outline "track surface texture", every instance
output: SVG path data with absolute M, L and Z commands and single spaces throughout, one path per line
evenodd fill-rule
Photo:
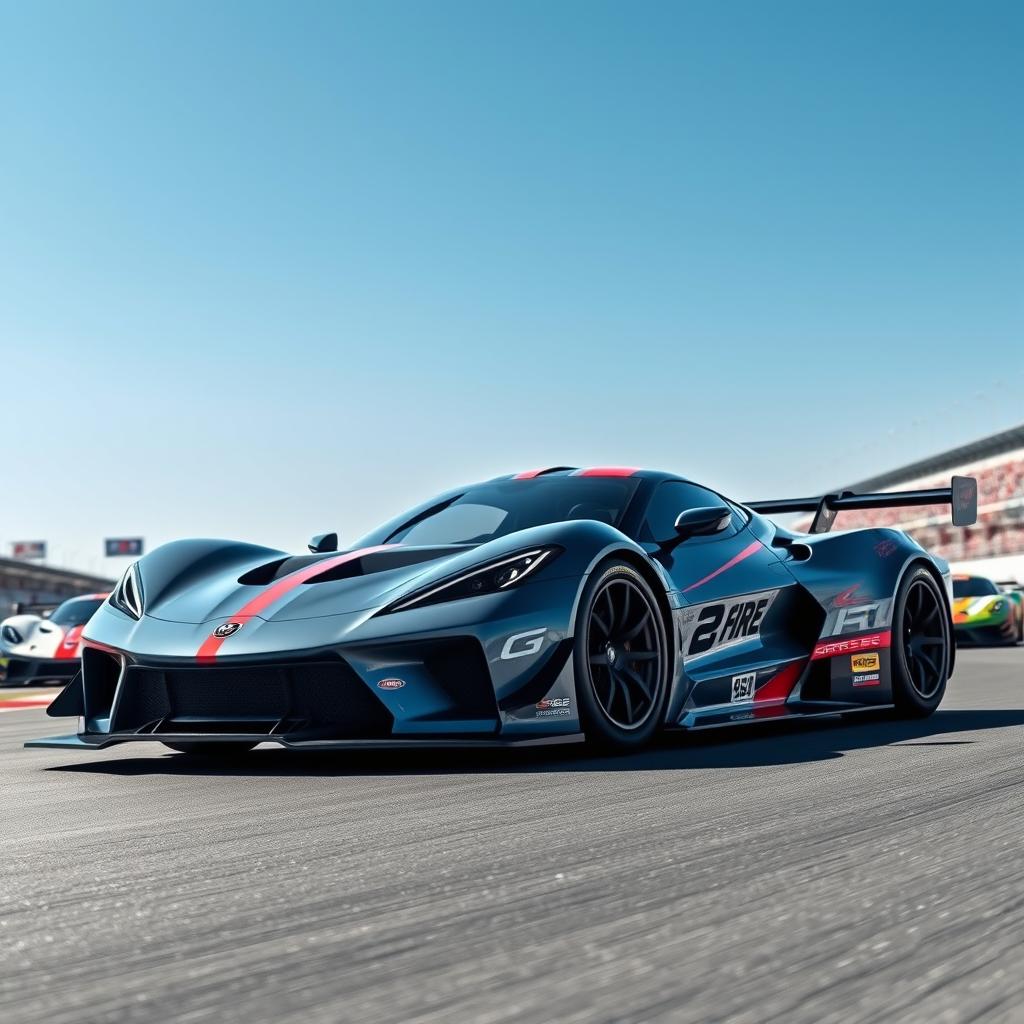
M 965 650 L 941 710 L 928 722 L 840 721 L 761 726 L 671 740 L 637 756 L 604 760 L 576 750 L 300 756 L 266 747 L 223 767 L 139 744 L 96 753 L 21 749 L 23 740 L 62 730 L 37 709 L 0 714 L 0 1016 L 6 1024 L 112 1021 L 377 1022 L 719 1021 L 723 1022 L 1024 1021 L 1024 650 Z

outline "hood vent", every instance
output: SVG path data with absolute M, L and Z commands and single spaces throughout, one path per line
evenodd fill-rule
M 396 545 L 393 550 L 379 551 L 328 569 L 305 582 L 309 584 L 324 583 L 411 566 L 448 556 L 465 549 L 461 547 L 403 547 Z
M 281 558 L 248 571 L 238 579 L 239 584 L 245 585 L 264 586 L 274 582 L 283 577 L 317 561 L 323 560 L 325 556 L 321 554 L 313 554 Z
M 334 566 L 304 581 L 305 585 L 332 582 L 416 565 L 452 555 L 465 550 L 474 545 L 457 545 L 441 547 L 406 547 L 395 545 L 393 549 L 375 552 Z M 313 554 L 281 558 L 249 570 L 238 579 L 239 585 L 266 586 L 292 573 L 321 561 L 330 561 L 333 556 L 329 554 Z

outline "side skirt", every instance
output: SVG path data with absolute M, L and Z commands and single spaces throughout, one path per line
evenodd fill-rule
M 834 717 L 865 712 L 876 712 L 893 709 L 894 704 L 867 705 L 832 702 L 795 702 L 790 704 L 738 706 L 732 709 L 718 708 L 706 711 L 691 711 L 682 719 L 677 728 L 687 731 L 695 731 L 714 728 L 731 727 L 759 722 Z

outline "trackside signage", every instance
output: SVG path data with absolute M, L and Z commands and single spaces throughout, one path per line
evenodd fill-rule
M 105 557 L 117 557 L 124 556 L 137 557 L 143 554 L 143 538 L 135 537 L 131 538 L 105 538 Z

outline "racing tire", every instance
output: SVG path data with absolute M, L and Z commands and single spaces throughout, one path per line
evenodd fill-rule
M 607 752 L 625 752 L 646 745 L 661 726 L 668 693 L 670 655 L 664 618 L 649 583 L 631 565 L 617 560 L 603 564 L 591 574 L 581 594 L 575 626 L 574 652 L 577 704 L 581 725 L 588 744 Z
M 257 744 L 249 742 L 213 742 L 185 742 L 179 743 L 163 742 L 163 745 L 174 751 L 185 754 L 200 757 L 219 758 L 223 759 L 244 754 L 252 750 Z
M 923 718 L 932 714 L 943 699 L 949 674 L 952 637 L 951 621 L 944 597 L 938 583 L 927 569 L 920 567 L 908 572 L 898 590 L 894 609 L 891 653 L 893 698 L 898 716 L 909 718 Z

